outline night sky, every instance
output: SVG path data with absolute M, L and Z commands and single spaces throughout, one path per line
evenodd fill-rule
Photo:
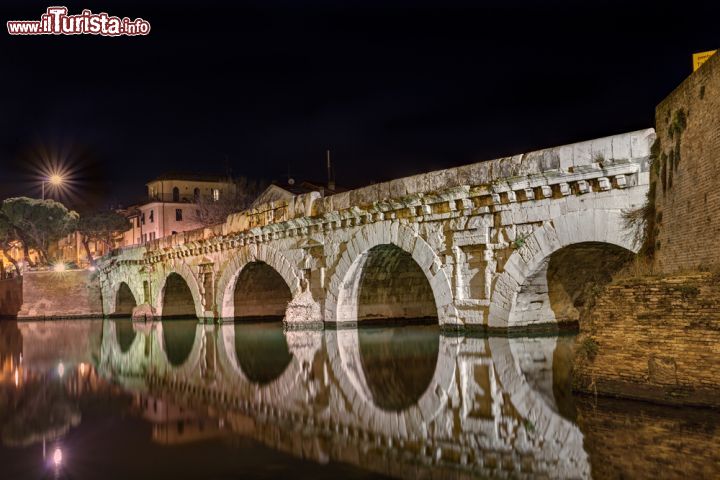
M 135 2 L 82 1 L 44 2 L 14 0 L 1 2 L 3 30 L 0 35 L 0 196 L 40 194 L 39 182 L 34 177 L 42 158 L 61 158 L 74 175 L 74 194 L 63 199 L 79 210 L 131 203 L 143 197 L 145 182 L 164 172 L 228 173 L 278 181 L 288 178 L 324 180 L 324 151 L 332 149 L 338 184 L 348 187 L 652 126 L 654 106 L 691 73 L 691 53 L 720 47 L 717 24 L 720 8 L 676 1 L 672 10 L 649 2 L 628 7 L 627 2 L 397 2 L 393 1 L 287 2 Z M 153 29 L 148 37 L 44 36 L 9 36 L 3 23 L 8 20 L 35 20 L 53 4 L 66 5 L 73 15 L 84 9 L 149 20 Z

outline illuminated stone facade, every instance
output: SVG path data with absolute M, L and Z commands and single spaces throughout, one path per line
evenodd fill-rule
M 599 254 L 615 260 L 618 250 L 629 252 L 638 249 L 623 226 L 622 212 L 641 205 L 647 192 L 649 155 L 655 134 L 649 129 L 391 181 L 325 197 L 316 191 L 263 205 L 246 212 L 230 216 L 224 224 L 178 234 L 140 247 L 126 249 L 104 261 L 100 268 L 105 314 L 115 314 L 120 286 L 126 284 L 145 315 L 167 316 L 166 298 L 177 286 L 191 295 L 182 312 L 172 306 L 173 315 L 191 315 L 206 319 L 275 315 L 282 305 L 267 300 L 273 297 L 289 304 L 285 310 L 287 324 L 352 324 L 372 319 L 434 317 L 444 327 L 503 328 L 578 320 L 583 284 L 603 265 L 595 260 Z M 559 253 L 575 265 L 571 277 L 557 280 L 572 283 L 569 288 L 554 288 L 550 273 L 560 275 L 551 260 Z M 174 281 L 169 289 L 167 281 L 173 274 L 185 281 L 183 286 Z M 252 294 L 236 296 L 236 291 L 250 291 L 247 282 L 257 285 Z

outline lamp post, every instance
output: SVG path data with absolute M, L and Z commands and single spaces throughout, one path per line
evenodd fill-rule
M 47 178 L 42 181 L 42 200 L 45 200 L 45 188 L 46 184 L 51 185 L 57 187 L 61 186 L 64 180 L 62 176 L 58 174 L 52 174 Z

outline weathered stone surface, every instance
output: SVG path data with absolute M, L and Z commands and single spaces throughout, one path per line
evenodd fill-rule
M 62 272 L 26 272 L 22 277 L 23 302 L 17 314 L 17 318 L 63 318 L 102 317 L 103 313 L 101 290 L 101 286 L 95 273 L 85 270 L 70 270 Z
M 720 265 L 720 251 L 717 247 L 716 233 L 720 227 L 720 196 L 717 189 L 720 184 L 720 169 L 717 162 L 720 157 L 720 56 L 715 55 L 690 76 L 656 107 L 657 144 L 651 181 L 655 186 L 655 217 L 658 233 L 655 244 L 655 267 L 658 272 L 671 273 L 693 269 L 707 269 Z
M 370 319 L 436 317 L 441 325 L 503 328 L 556 322 L 546 276 L 547 261 L 559 250 L 579 243 L 600 242 L 633 251 L 637 249 L 623 230 L 621 211 L 641 206 L 648 184 L 640 178 L 648 160 L 632 153 L 649 154 L 642 142 L 652 142 L 653 130 L 646 130 L 400 179 L 324 198 L 313 194 L 300 195 L 282 203 L 274 202 L 229 217 L 224 226 L 184 233 L 125 250 L 101 264 L 104 312 L 119 315 L 135 304 L 148 303 L 158 316 L 192 316 L 213 319 L 286 314 L 286 321 L 313 322 L 350 324 Z M 578 276 L 594 277 L 597 265 L 578 270 Z M 607 180 L 620 174 L 628 180 L 623 188 Z M 617 150 L 623 158 L 613 158 Z
M 668 403 L 720 406 L 720 386 L 717 373 L 720 368 L 720 301 L 720 286 L 715 275 L 706 273 L 663 277 L 642 277 L 616 281 L 609 285 L 597 299 L 588 315 L 580 323 L 579 349 L 575 371 L 575 387 L 580 390 L 624 397 L 648 399 Z

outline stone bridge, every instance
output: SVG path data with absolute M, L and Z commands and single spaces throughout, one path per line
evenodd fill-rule
M 105 315 L 130 315 L 134 310 L 162 317 L 189 316 L 210 320 L 281 315 L 289 325 L 355 324 L 374 319 L 434 319 L 445 328 L 508 328 L 577 320 L 587 286 L 608 276 L 610 271 L 637 249 L 631 234 L 625 230 L 621 212 L 643 204 L 649 182 L 648 163 L 655 132 L 649 129 L 399 179 L 323 198 L 319 191 L 296 196 L 289 201 L 272 202 L 247 212 L 231 215 L 224 224 L 163 238 L 135 248 L 124 249 L 105 259 L 99 268 Z

